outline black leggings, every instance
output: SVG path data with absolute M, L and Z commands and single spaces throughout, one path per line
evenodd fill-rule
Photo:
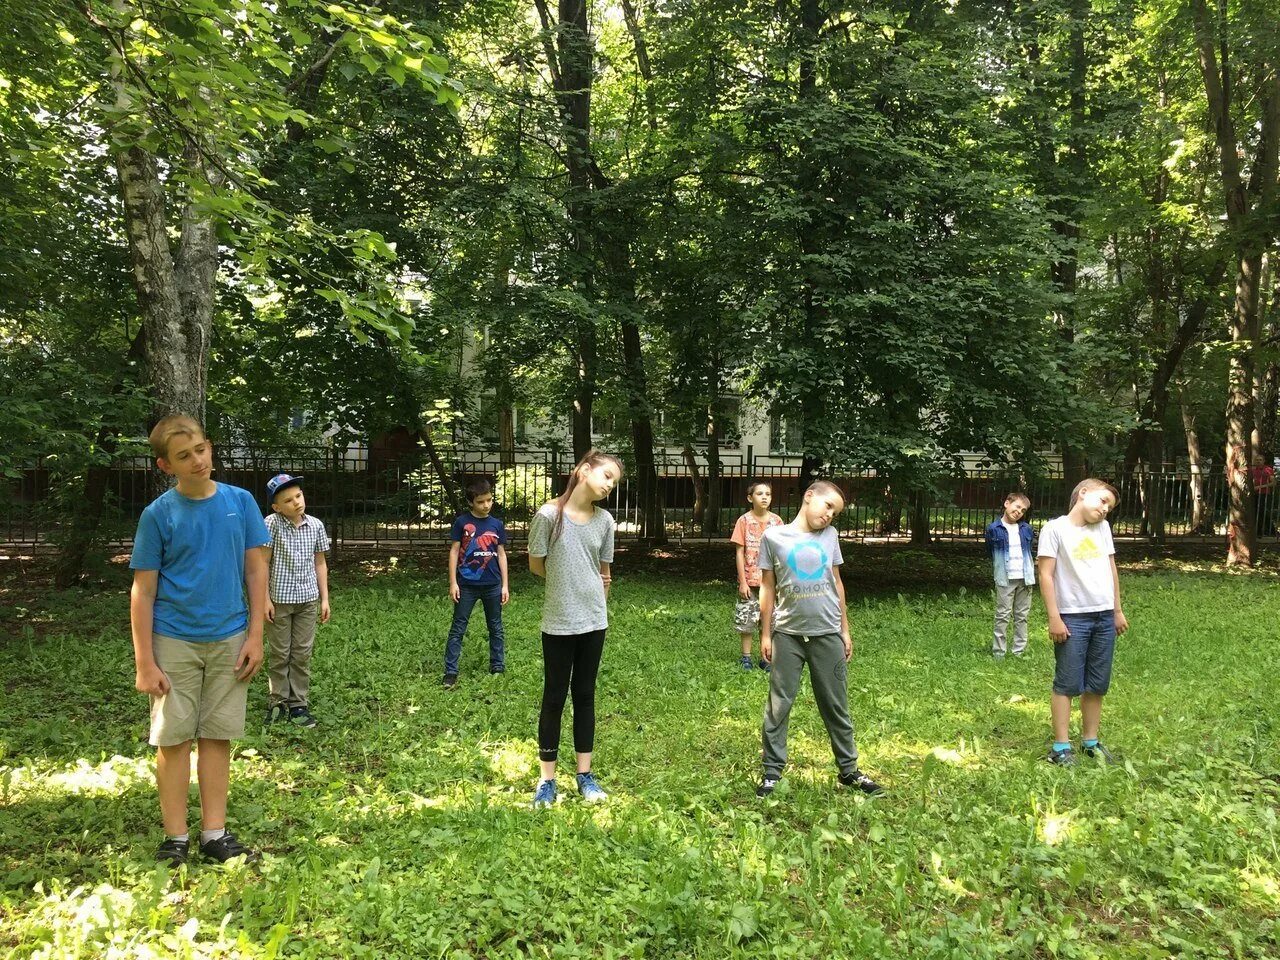
M 600 630 L 576 635 L 554 635 L 543 633 L 544 685 L 538 730 L 540 760 L 555 761 L 558 755 L 562 715 L 568 694 L 572 692 L 574 748 L 576 753 L 587 753 L 593 750 L 595 726 L 595 687 L 606 631 Z

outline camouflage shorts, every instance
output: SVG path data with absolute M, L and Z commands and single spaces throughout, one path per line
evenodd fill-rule
M 750 587 L 751 595 L 749 599 L 744 600 L 739 596 L 735 605 L 734 616 L 734 626 L 736 631 L 740 633 L 750 633 L 755 631 L 760 621 L 759 587 Z

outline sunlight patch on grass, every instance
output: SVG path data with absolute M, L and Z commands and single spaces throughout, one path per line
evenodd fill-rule
M 1036 823 L 1036 834 L 1040 842 L 1050 847 L 1057 847 L 1067 842 L 1081 829 L 1082 825 L 1070 811 L 1059 813 L 1051 807 L 1045 811 L 1037 810 Z
M 73 765 L 55 769 L 39 766 L 0 767 L 0 777 L 5 783 L 4 795 L 11 799 L 20 799 L 25 796 L 108 796 L 117 795 L 140 782 L 150 785 L 153 779 L 150 757 L 127 757 L 116 755 L 97 764 L 80 757 Z
M 1257 907 L 1275 910 L 1280 907 L 1280 881 L 1274 864 L 1255 863 L 1249 867 L 1244 868 L 1239 871 L 1242 898 L 1247 902 Z

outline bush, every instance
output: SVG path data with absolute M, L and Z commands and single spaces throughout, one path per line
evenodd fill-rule
M 500 471 L 495 475 L 494 499 L 503 509 L 503 517 L 508 521 L 527 521 L 545 503 L 552 498 L 552 478 L 544 465 L 516 465 Z

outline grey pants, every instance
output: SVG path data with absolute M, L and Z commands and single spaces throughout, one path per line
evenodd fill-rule
M 1007 653 L 1006 637 L 1008 624 L 1012 615 L 1014 630 L 1014 642 L 1012 654 L 1021 655 L 1027 646 L 1028 636 L 1028 617 L 1031 605 L 1033 588 L 1021 580 L 1010 580 L 1007 585 L 995 585 L 996 604 L 992 653 L 999 658 Z
M 858 768 L 853 726 L 847 705 L 847 667 L 842 639 L 837 633 L 805 637 L 775 632 L 772 635 L 773 649 L 769 694 L 764 713 L 762 734 L 764 775 L 779 777 L 786 761 L 789 716 L 800 685 L 804 664 L 809 663 L 810 679 L 818 709 L 827 731 L 840 773 L 851 773 Z
M 269 649 L 269 706 L 281 704 L 289 708 L 307 706 L 310 680 L 310 665 L 319 611 L 319 601 L 296 604 L 276 603 L 274 622 L 268 621 L 265 626 Z

